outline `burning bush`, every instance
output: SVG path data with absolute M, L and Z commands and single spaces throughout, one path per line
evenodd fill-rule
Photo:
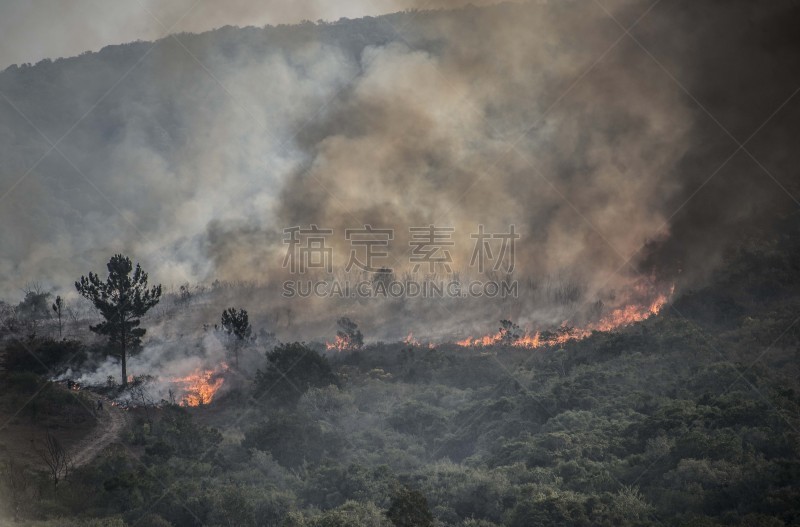
M 333 343 L 326 343 L 327 350 L 346 351 L 355 351 L 363 348 L 363 335 L 359 329 L 357 324 L 347 317 L 341 317 L 337 322 L 339 329 L 336 337 Z

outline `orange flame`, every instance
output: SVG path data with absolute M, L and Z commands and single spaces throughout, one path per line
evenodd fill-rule
M 551 332 L 527 332 L 518 338 L 511 340 L 509 344 L 516 347 L 527 348 L 538 348 L 544 346 L 560 345 L 573 340 L 581 340 L 591 335 L 593 331 L 609 331 L 639 322 L 659 313 L 663 307 L 670 299 L 674 291 L 674 284 L 667 293 L 657 294 L 653 300 L 639 304 L 635 303 L 616 308 L 596 322 L 589 324 L 582 328 L 576 328 L 568 327 L 566 321 L 558 330 Z M 457 345 L 464 347 L 486 347 L 503 343 L 505 335 L 502 331 L 480 337 L 470 337 L 456 342 Z M 638 295 L 642 294 L 642 285 L 636 285 L 635 290 Z
M 420 344 L 418 340 L 413 336 L 413 332 L 409 332 L 409 333 L 402 341 L 404 344 L 413 346 L 417 346 Z
M 432 343 L 423 344 L 423 343 L 413 336 L 413 332 L 409 332 L 409 334 L 401 341 L 406 345 L 414 347 L 426 347 L 433 350 L 436 346 Z
M 345 351 L 353 349 L 352 344 L 349 339 L 337 335 L 333 342 L 326 342 L 326 349 L 329 351 Z
M 181 395 L 179 401 L 179 405 L 194 407 L 210 403 L 224 383 L 224 378 L 220 375 L 229 368 L 226 363 L 222 363 L 217 369 L 204 369 L 198 368 L 190 375 L 183 377 L 170 378 L 170 382 L 180 386 Z

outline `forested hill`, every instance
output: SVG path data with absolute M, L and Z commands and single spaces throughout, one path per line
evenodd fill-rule
M 749 2 L 714 3 L 718 16 L 704 16 L 704 8 L 688 1 L 659 5 L 635 30 L 668 73 L 631 41 L 619 41 L 621 28 L 596 4 L 575 3 L 570 11 L 553 2 L 504 3 L 488 7 L 400 13 L 379 17 L 263 28 L 226 27 L 201 34 L 179 34 L 156 41 L 109 46 L 96 53 L 7 68 L 0 75 L 0 189 L 11 196 L 0 210 L 0 222 L 19 226 L 0 232 L 0 297 L 11 297 L 22 283 L 44 280 L 57 289 L 105 258 L 108 246 L 134 253 L 167 283 L 264 280 L 263 270 L 242 261 L 278 261 L 279 229 L 286 225 L 353 222 L 326 193 L 308 186 L 308 170 L 361 218 L 381 218 L 402 231 L 408 222 L 458 199 L 465 181 L 476 181 L 476 191 L 498 193 L 512 217 L 528 225 L 530 238 L 519 258 L 538 278 L 565 269 L 590 284 L 619 264 L 590 257 L 609 252 L 592 232 L 582 232 L 587 253 L 551 262 L 541 255 L 560 255 L 550 222 L 575 221 L 574 212 L 558 195 L 543 192 L 530 167 L 501 155 L 513 139 L 526 135 L 516 147 L 526 152 L 588 218 L 603 218 L 603 204 L 621 199 L 617 186 L 637 194 L 626 201 L 642 232 L 614 220 L 603 230 L 611 245 L 631 253 L 654 236 L 663 246 L 642 269 L 667 268 L 680 260 L 687 275 L 707 273 L 738 229 L 761 222 L 763 213 L 794 206 L 783 191 L 797 193 L 793 154 L 775 147 L 795 126 L 793 59 L 796 43 L 786 20 L 798 13 L 784 1 L 754 11 Z M 481 209 L 479 200 L 454 209 L 460 222 L 499 221 L 504 207 Z M 740 140 L 759 129 L 747 149 L 774 179 L 747 160 L 721 164 Z M 613 13 L 626 22 L 646 13 L 647 3 L 632 1 Z M 654 234 L 668 217 L 670 235 L 666 241 Z M 722 53 L 736 53 L 740 60 L 720 63 Z M 704 20 L 703 31 L 693 30 L 686 20 Z M 607 45 L 609 58 L 591 67 Z M 490 178 L 495 162 L 506 163 Z M 367 199 L 358 193 L 377 186 Z M 389 197 L 408 193 L 408 201 Z M 736 77 L 735 89 L 724 83 Z
M 229 28 L 104 48 L 100 52 L 6 69 L 0 75 L 0 296 L 0 371 L 0 523 L 48 527 L 514 527 L 557 526 L 783 527 L 800 525 L 800 226 L 798 33 L 800 6 L 796 0 L 573 1 L 555 0 L 266 28 Z M 513 301 L 475 297 L 454 305 L 407 298 L 303 302 L 281 296 L 282 228 L 294 225 L 395 227 L 395 249 L 410 227 L 440 220 L 448 212 L 452 225 L 517 224 L 528 229 L 514 253 L 524 292 Z M 611 310 L 641 283 L 639 272 L 673 295 L 632 322 L 527 349 L 504 337 L 461 346 L 452 335 L 481 335 L 501 324 L 509 337 L 517 324 L 569 333 L 563 314 L 584 307 Z M 90 309 L 107 299 L 90 277 L 113 254 L 108 284 L 124 283 L 138 261 L 133 281 L 161 301 L 111 335 L 90 333 L 149 301 L 115 290 L 116 308 Z M 119 367 L 119 335 L 132 337 L 130 371 Z M 65 444 L 79 459 L 71 467 Z M 632 36 L 623 28 L 639 20 Z
M 16 281 L 39 280 L 44 276 L 66 283 L 79 268 L 101 255 L 108 243 L 134 244 L 142 233 L 183 258 L 201 275 L 207 256 L 197 249 L 195 236 L 203 236 L 209 218 L 202 216 L 190 231 L 171 238 L 175 222 L 168 217 L 200 188 L 209 189 L 227 179 L 255 181 L 249 184 L 276 195 L 279 189 L 277 168 L 290 167 L 299 157 L 291 136 L 309 119 L 323 117 L 310 112 L 336 97 L 346 98 L 348 83 L 359 75 L 364 48 L 400 40 L 394 29 L 414 15 L 400 14 L 381 18 L 263 28 L 227 27 L 201 34 L 179 34 L 156 41 L 114 45 L 78 56 L 9 67 L 0 73 L 0 178 L 3 193 L 14 191 L 0 212 L 3 223 L 14 222 L 19 228 L 0 234 L 4 252 L 0 259 L 5 278 Z M 57 269 L 33 254 L 56 251 L 59 245 L 76 256 L 74 269 Z M 200 157 L 221 144 L 226 145 L 214 167 Z M 242 198 L 231 185 L 226 195 L 241 205 Z M 0 285 L 6 295 L 19 286 L 10 282 Z M 414 46 L 434 48 L 435 44 L 416 40 Z M 408 27 L 403 38 L 414 39 Z M 279 164 L 266 164 L 265 157 Z M 418 23 L 432 18 L 426 14 Z
M 333 376 L 320 383 L 315 368 L 293 368 L 286 383 L 269 383 L 267 400 L 257 400 L 262 376 L 204 407 L 187 409 L 171 405 L 131 412 L 131 426 L 119 445 L 73 473 L 55 491 L 42 474 L 29 474 L 24 494 L 15 494 L 20 513 L 44 526 L 211 525 L 330 527 L 432 525 L 474 527 L 557 525 L 593 526 L 782 527 L 800 523 L 800 481 L 798 353 L 800 346 L 800 216 L 793 214 L 730 252 L 712 284 L 677 298 L 674 306 L 635 326 L 536 351 L 499 346 L 475 350 L 380 343 L 330 358 Z M 24 348 L 8 344 L 19 360 L 3 380 L 2 409 L 16 411 L 21 401 L 36 399 L 15 417 L 23 422 L 63 415 L 78 404 L 67 394 L 43 386 L 33 373 L 43 369 L 26 351 L 32 347 L 59 369 L 59 349 L 53 341 L 28 339 Z M 298 392 L 295 386 L 323 384 Z
M 166 37 L 155 42 L 142 41 L 108 46 L 97 52 L 86 52 L 77 57 L 42 60 L 36 64 L 12 65 L 0 73 L 0 88 L 31 119 L 32 123 L 50 137 L 57 138 L 91 109 L 95 102 L 102 99 L 100 111 L 93 112 L 82 126 L 85 132 L 101 130 L 109 140 L 122 125 L 119 119 L 132 116 L 120 113 L 119 109 L 132 103 L 155 104 L 154 112 L 146 115 L 162 115 L 162 124 L 170 124 L 168 130 L 176 140 L 181 137 L 181 123 L 170 123 L 170 117 L 176 117 L 167 104 L 176 102 L 178 92 L 153 93 L 153 83 L 168 76 L 170 85 L 184 97 L 200 85 L 205 86 L 204 93 L 189 101 L 180 100 L 181 104 L 210 103 L 222 101 L 228 95 L 213 88 L 217 83 L 202 67 L 213 69 L 233 59 L 265 57 L 275 53 L 290 55 L 311 44 L 335 47 L 348 59 L 358 61 L 365 46 L 383 44 L 400 39 L 393 24 L 399 24 L 411 14 L 398 14 L 387 17 L 350 20 L 329 24 L 308 23 L 297 25 L 261 28 L 247 27 L 226 27 L 200 34 L 185 33 Z M 4 137 L 14 132 L 26 137 L 34 131 L 15 119 L 13 109 L 3 104 L 3 122 Z M 108 109 L 118 109 L 110 115 Z M 154 146 L 161 144 L 154 138 Z
M 46 59 L 36 64 L 13 65 L 0 73 L 0 90 L 8 99 L 0 101 L 0 152 L 4 170 L 26 171 L 50 146 L 37 129 L 53 143 L 69 132 L 68 136 L 58 147 L 88 175 L 98 177 L 99 185 L 112 169 L 95 158 L 108 159 L 129 130 L 136 129 L 143 146 L 161 152 L 178 151 L 195 131 L 185 119 L 196 114 L 186 109 L 197 107 L 220 108 L 230 96 L 226 91 L 228 84 L 234 92 L 239 86 L 228 75 L 243 66 L 264 67 L 268 57 L 285 58 L 288 67 L 313 67 L 314 50 L 308 50 L 305 65 L 301 51 L 309 47 L 331 47 L 340 55 L 343 64 L 357 65 L 365 46 L 382 44 L 398 39 L 393 26 L 378 19 L 367 18 L 321 25 L 311 23 L 288 26 L 261 28 L 227 27 L 201 34 L 180 34 L 152 42 L 139 42 L 108 46 L 97 52 L 87 52 L 75 58 Z M 78 180 L 63 159 L 55 155 L 49 157 L 38 169 L 43 185 L 55 185 L 69 192 Z M 287 73 L 276 69 L 264 71 L 264 85 L 247 87 L 255 91 L 264 90 L 263 98 L 271 101 L 274 83 L 267 77 Z M 396 24 L 412 15 L 397 14 L 387 19 Z

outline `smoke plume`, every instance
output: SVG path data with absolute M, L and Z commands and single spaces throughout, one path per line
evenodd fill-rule
M 0 76 L 1 222 L 0 272 L 3 297 L 13 298 L 21 284 L 34 279 L 65 293 L 77 276 L 100 268 L 112 253 L 122 252 L 141 262 L 153 280 L 170 285 L 222 282 L 239 289 L 218 292 L 220 309 L 228 300 L 251 311 L 258 322 L 282 338 L 324 338 L 339 315 L 350 315 L 370 338 L 395 338 L 413 330 L 420 335 L 463 334 L 507 316 L 529 325 L 559 324 L 569 317 L 587 316 L 587 305 L 620 303 L 643 281 L 656 288 L 697 286 L 713 271 L 728 244 L 746 227 L 770 221 L 770 215 L 796 206 L 797 184 L 791 177 L 795 158 L 782 144 L 796 128 L 798 101 L 789 99 L 799 80 L 791 61 L 798 49 L 790 20 L 797 20 L 798 8 L 790 1 L 755 6 L 745 2 L 597 2 L 505 3 L 294 26 L 232 28 L 111 47 L 75 58 L 6 69 Z M 344 230 L 370 225 L 395 231 L 386 258 L 379 261 L 400 276 L 411 271 L 410 227 L 453 227 L 452 267 L 462 278 L 480 276 L 470 265 L 477 226 L 499 234 L 514 225 L 521 237 L 516 243 L 514 276 L 520 283 L 518 298 L 445 300 L 282 298 L 281 282 L 292 277 L 284 267 L 284 228 L 314 225 L 335 231 L 330 243 L 337 272 L 347 263 L 350 250 Z M 758 129 L 745 151 L 737 147 Z M 741 60 L 717 60 L 735 53 Z

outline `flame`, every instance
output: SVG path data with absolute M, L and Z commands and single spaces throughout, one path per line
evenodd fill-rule
M 417 346 L 420 344 L 418 340 L 413 336 L 413 332 L 409 332 L 409 333 L 402 341 L 404 344 L 413 346 Z
M 182 393 L 179 400 L 180 405 L 194 407 L 210 403 L 224 383 L 224 378 L 220 375 L 229 368 L 226 363 L 222 363 L 220 366 L 214 369 L 204 369 L 198 368 L 191 374 L 184 377 L 171 378 L 169 383 L 179 385 Z
M 557 330 L 549 332 L 536 331 L 532 332 L 527 332 L 518 338 L 507 341 L 508 345 L 524 348 L 537 348 L 545 346 L 561 345 L 570 341 L 583 339 L 591 335 L 593 331 L 610 331 L 639 322 L 659 313 L 669 300 L 674 292 L 674 284 L 667 293 L 657 293 L 652 300 L 640 303 L 633 303 L 614 309 L 599 320 L 580 328 L 569 327 L 566 320 Z M 455 342 L 459 347 L 486 347 L 503 343 L 507 338 L 502 330 L 496 333 L 477 337 L 471 337 Z M 647 294 L 650 288 L 642 284 L 637 284 L 634 288 L 634 296 L 643 296 Z
M 326 349 L 329 351 L 345 351 L 353 349 L 353 346 L 349 339 L 341 336 L 337 335 L 333 342 L 326 342 Z
M 414 347 L 426 347 L 433 350 L 436 346 L 432 343 L 423 344 L 423 343 L 413 336 L 413 332 L 409 332 L 409 334 L 401 341 L 406 345 Z
M 674 284 L 668 294 L 660 294 L 648 304 L 642 305 L 628 305 L 614 310 L 595 324 L 590 326 L 592 330 L 603 331 L 608 331 L 647 319 L 651 316 L 658 314 L 669 299 L 674 291 Z

